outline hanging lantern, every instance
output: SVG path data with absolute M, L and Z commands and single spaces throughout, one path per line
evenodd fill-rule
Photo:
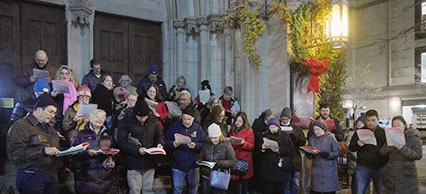
M 327 28 L 328 42 L 332 44 L 333 48 L 339 48 L 343 46 L 347 43 L 348 37 L 348 5 L 347 0 L 331 0 L 331 16 L 327 23 Z

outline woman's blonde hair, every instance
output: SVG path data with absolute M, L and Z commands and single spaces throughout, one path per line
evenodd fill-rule
M 60 80 L 60 75 L 63 69 L 67 70 L 70 74 L 70 80 L 73 84 L 75 88 L 78 88 L 79 86 L 78 80 L 72 69 L 65 65 L 61 65 L 58 69 L 55 75 L 54 80 Z
M 225 142 L 225 138 L 224 135 L 220 135 L 219 138 L 219 143 L 221 143 Z M 209 137 L 209 141 L 212 145 L 212 142 L 210 138 Z

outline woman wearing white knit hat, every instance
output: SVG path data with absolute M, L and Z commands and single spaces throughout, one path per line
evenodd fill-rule
M 236 159 L 235 153 L 230 143 L 226 141 L 224 136 L 222 134 L 220 126 L 214 123 L 208 127 L 209 142 L 205 144 L 201 152 L 200 157 L 200 161 L 204 161 L 215 162 L 216 164 L 212 170 L 221 169 L 229 169 L 233 167 L 237 160 Z M 210 194 L 217 193 L 226 193 L 226 191 L 211 187 L 209 183 L 209 178 L 211 169 L 202 165 L 200 170 L 201 178 L 201 189 L 202 193 L 207 194 L 212 193 Z

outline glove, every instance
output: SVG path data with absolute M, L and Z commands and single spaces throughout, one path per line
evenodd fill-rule
M 328 158 L 329 157 L 329 153 L 327 152 L 319 152 L 318 155 L 324 158 Z

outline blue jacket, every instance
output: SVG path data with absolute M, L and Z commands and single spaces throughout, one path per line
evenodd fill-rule
M 100 80 L 101 80 L 103 76 L 105 76 L 104 72 L 102 71 L 101 70 L 101 75 L 98 79 L 94 74 L 92 70 L 89 73 L 84 76 L 82 80 L 82 84 L 80 85 L 84 85 L 90 88 L 91 92 L 94 92 L 97 86 L 97 85 L 101 83 Z
M 203 130 L 201 126 L 194 122 L 190 128 L 187 128 L 183 125 L 182 120 L 180 120 L 173 123 L 167 131 L 166 136 L 166 148 L 173 150 L 173 159 L 172 168 L 175 168 L 184 171 L 197 167 L 196 161 L 198 160 L 200 152 L 203 146 L 204 142 L 206 138 Z M 192 142 L 196 143 L 196 147 L 194 149 L 190 149 L 187 145 L 181 145 L 176 148 L 172 145 L 175 139 L 174 136 L 175 133 L 181 134 L 187 136 L 191 138 Z

